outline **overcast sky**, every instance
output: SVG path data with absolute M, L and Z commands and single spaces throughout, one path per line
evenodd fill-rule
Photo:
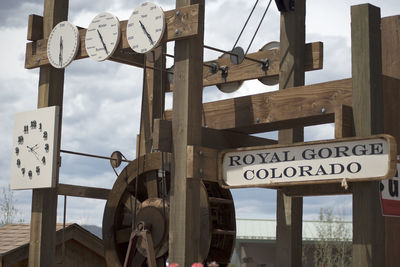
M 67 69 L 65 75 L 64 102 L 64 113 L 62 131 L 62 149 L 109 156 L 114 150 L 119 150 L 129 159 L 134 159 L 135 154 L 136 134 L 138 133 L 142 75 L 141 69 L 110 62 L 96 62 L 90 59 L 84 59 L 72 63 Z M 8 186 L 10 177 L 12 138 L 14 113 L 35 109 L 37 104 L 38 70 L 25 70 L 24 65 L 27 24 L 29 14 L 43 14 L 43 0 L 0 0 L 0 32 L 1 36 L 0 49 L 2 56 L 0 66 L 0 121 L 3 127 L 0 133 L 0 187 Z M 307 0 L 306 42 L 324 41 L 324 70 L 306 73 L 306 83 L 310 84 L 351 77 L 350 30 L 350 6 L 366 2 L 352 0 L 342 1 L 320 0 Z M 206 1 L 205 44 L 227 50 L 231 49 L 255 1 L 239 0 Z M 62 154 L 61 183 L 111 188 L 116 177 L 108 161 Z M 70 0 L 69 21 L 86 28 L 94 16 L 101 12 L 106 11 L 113 13 L 121 20 L 127 20 L 140 1 L 111 0 L 86 1 Z M 262 189 L 233 189 L 237 218 L 275 218 L 276 195 L 274 190 Z M 67 221 L 80 223 L 101 225 L 105 201 L 69 197 L 67 205 Z M 336 207 L 336 212 L 345 214 L 347 219 L 351 218 L 351 196 L 337 196 L 333 197 L 304 198 L 304 219 L 317 219 L 320 207 Z M 279 15 L 274 1 L 249 52 L 255 52 L 268 42 L 279 41 Z M 247 81 L 235 94 L 223 94 L 214 87 L 204 89 L 204 101 L 209 101 L 274 90 L 278 88 L 263 85 L 257 81 Z M 260 2 L 245 32 L 238 45 L 246 49 L 268 1 L 264 0 Z M 28 223 L 30 219 L 31 190 L 14 192 L 17 199 L 16 207 L 21 211 L 20 216 Z M 333 138 L 333 125 L 306 128 L 306 140 L 326 139 Z M 400 14 L 400 6 L 397 0 L 375 1 L 369 2 L 381 8 L 382 17 Z M 175 1 L 157 1 L 165 11 L 175 7 Z M 216 59 L 221 54 L 205 50 L 205 60 Z M 60 196 L 58 214 L 61 223 L 63 201 Z M 168 43 L 169 51 L 173 53 L 173 43 Z M 171 106 L 171 95 L 166 103 Z M 273 133 L 268 136 L 277 137 Z

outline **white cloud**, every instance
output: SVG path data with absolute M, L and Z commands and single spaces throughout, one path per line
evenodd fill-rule
M 76 151 L 109 156 L 113 150 L 120 150 L 129 159 L 134 158 L 139 122 L 142 76 L 142 69 L 109 62 L 96 63 L 88 58 L 73 63 L 66 69 L 64 96 L 64 108 L 62 148 Z M 42 10 L 42 1 L 24 1 L 21 5 L 14 1 L 2 1 L 0 15 L 3 26 L 0 26 L 2 59 L 0 65 L 0 121 L 3 126 L 0 135 L 0 169 L 0 187 L 9 183 L 13 117 L 15 112 L 35 109 L 37 102 L 38 70 L 24 70 L 24 61 L 27 17 L 31 13 L 41 14 Z M 307 42 L 324 41 L 324 70 L 306 73 L 306 84 L 322 82 L 350 77 L 351 73 L 350 64 L 350 5 L 362 3 L 364 1 L 345 1 L 307 0 Z M 228 1 L 206 1 L 205 44 L 225 49 L 231 49 L 254 2 L 242 0 Z M 61 182 L 111 188 L 115 175 L 106 160 L 90 159 L 63 154 L 63 162 L 60 178 Z M 239 217 L 251 217 L 274 216 L 276 198 L 274 190 L 233 190 L 235 201 Z M 139 1 L 103 1 L 96 1 L 96 8 L 91 7 L 87 1 L 71 1 L 69 20 L 85 28 L 95 15 L 102 11 L 110 11 L 117 15 L 120 20 L 126 20 Z M 68 203 L 68 213 L 67 220 L 101 224 L 104 201 L 72 198 Z M 273 4 L 268 12 L 262 27 L 249 52 L 256 51 L 268 42 L 279 40 L 279 14 Z M 204 101 L 211 101 L 274 90 L 278 87 L 266 87 L 257 81 L 244 82 L 240 90 L 232 94 L 223 94 L 214 87 L 204 89 Z M 304 202 L 305 218 L 310 218 L 319 213 L 319 207 L 323 205 L 335 205 L 342 197 L 334 198 L 306 198 Z M 261 2 L 240 41 L 239 45 L 246 49 L 266 4 Z M 307 140 L 332 138 L 333 128 L 331 124 L 305 130 Z M 385 1 L 371 0 L 371 3 L 381 7 L 383 17 L 400 13 L 400 7 L 397 0 L 389 0 Z M 17 207 L 21 209 L 29 220 L 31 193 L 18 191 Z M 160 1 L 164 10 L 174 9 L 174 1 Z M 221 53 L 205 50 L 205 59 L 213 59 L 218 57 Z M 348 198 L 344 197 L 346 204 L 346 212 L 352 208 Z M 60 220 L 62 213 L 62 201 L 60 199 L 58 213 Z M 167 105 L 171 106 L 171 94 L 167 94 Z M 169 53 L 173 52 L 173 44 L 169 43 Z

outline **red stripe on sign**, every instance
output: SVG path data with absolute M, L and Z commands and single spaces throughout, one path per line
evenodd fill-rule
M 400 201 L 392 200 L 382 199 L 381 198 L 383 215 L 390 216 L 400 216 Z

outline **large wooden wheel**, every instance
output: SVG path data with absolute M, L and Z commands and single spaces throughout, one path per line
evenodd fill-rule
M 136 203 L 136 222 L 142 221 L 151 226 L 151 233 L 157 262 L 157 266 L 164 266 L 168 257 L 169 201 L 170 175 L 167 171 L 164 179 L 158 177 L 159 171 L 162 167 L 162 153 L 151 153 L 140 158 L 139 177 L 137 173 L 137 164 L 136 160 L 127 165 L 118 177 L 111 191 L 105 207 L 103 222 L 103 235 L 107 265 L 114 267 L 123 265 L 129 241 L 132 225 L 132 210 L 135 206 L 135 196 L 137 196 Z M 200 196 L 201 216 L 201 250 L 200 254 L 204 262 L 216 261 L 222 266 L 227 266 L 230 260 L 234 246 L 236 230 L 234 204 L 229 190 L 221 188 L 216 182 L 202 182 Z M 147 267 L 144 244 L 139 240 L 132 266 Z M 136 177 L 138 177 L 137 192 L 135 191 Z M 162 198 L 164 192 L 166 193 L 166 197 Z M 168 158 L 164 161 L 168 163 Z

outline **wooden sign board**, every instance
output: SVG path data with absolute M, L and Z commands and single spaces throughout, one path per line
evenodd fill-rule
M 350 138 L 294 144 L 285 146 L 279 145 L 225 150 L 219 153 L 218 160 L 219 183 L 226 188 L 270 187 L 316 183 L 327 183 L 340 182 L 345 178 L 350 182 L 357 181 L 390 179 L 396 174 L 396 140 L 390 135 L 378 135 L 365 138 Z
M 380 187 L 381 195 L 382 212 L 384 216 L 400 216 L 400 179 L 399 175 L 400 165 L 400 158 L 398 155 L 397 166 L 397 170 L 395 175 L 392 179 L 388 180 L 381 181 Z

